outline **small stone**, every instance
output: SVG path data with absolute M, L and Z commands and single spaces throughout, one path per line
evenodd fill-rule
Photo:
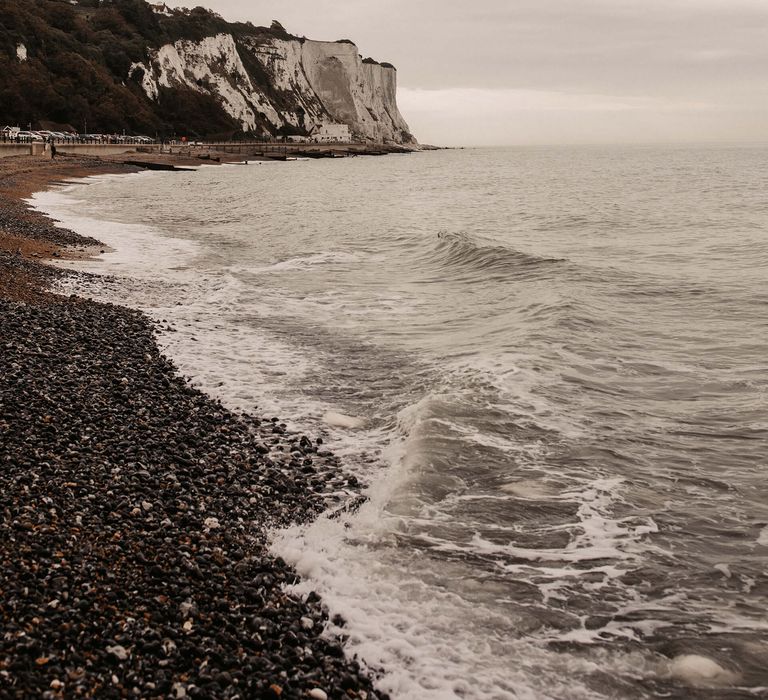
M 118 660 L 123 661 L 129 657 L 129 653 L 123 646 L 119 645 L 109 646 L 106 649 L 109 654 L 111 654 L 116 657 Z
M 302 617 L 301 620 L 301 625 L 304 630 L 311 630 L 314 626 L 314 621 L 310 618 L 306 617 Z
M 341 684 L 341 688 L 348 692 L 355 692 L 358 688 L 358 683 L 353 676 L 349 675 L 345 675 L 342 679 Z
M 315 688 L 309 691 L 308 696 L 317 700 L 328 700 L 328 696 L 326 692 L 319 688 Z
M 220 528 L 220 523 L 218 519 L 213 517 L 205 518 L 204 524 L 205 530 L 212 530 Z
M 60 690 L 64 685 L 61 681 L 57 679 L 53 679 L 51 682 L 49 687 L 55 690 Z
M 147 501 L 143 501 L 142 504 L 142 508 L 146 511 L 150 511 L 153 507 L 152 503 L 151 503 Z

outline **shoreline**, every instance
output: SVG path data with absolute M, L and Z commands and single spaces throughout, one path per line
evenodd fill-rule
M 321 636 L 328 615 L 316 594 L 298 600 L 281 589 L 298 578 L 288 565 L 267 553 L 265 532 L 269 527 L 309 520 L 326 510 L 331 479 L 345 475 L 337 460 L 312 436 L 288 433 L 279 419 L 235 413 L 189 385 L 156 345 L 153 322 L 138 310 L 51 293 L 50 283 L 73 272 L 44 264 L 46 259 L 68 256 L 100 243 L 57 227 L 47 216 L 30 208 L 22 199 L 65 179 L 138 170 L 110 159 L 66 157 L 55 162 L 24 156 L 0 160 L 0 361 L 6 370 L 0 375 L 0 486 L 5 493 L 0 550 L 4 571 L 0 584 L 0 619 L 7 633 L 0 640 L 1 697 L 128 697 L 385 698 L 356 659 L 346 659 L 340 640 Z M 360 491 L 355 478 L 349 477 L 348 487 Z

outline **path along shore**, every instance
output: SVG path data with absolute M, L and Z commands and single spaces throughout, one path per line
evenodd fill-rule
M 45 264 L 46 259 L 81 254 L 99 243 L 58 227 L 22 199 L 65 178 L 134 171 L 116 159 L 70 156 L 56 160 L 22 157 L 0 159 L 0 698 L 386 698 L 374 690 L 370 676 L 343 653 L 342 640 L 322 636 L 328 617 L 317 595 L 302 600 L 283 591 L 297 576 L 284 562 L 267 553 L 266 528 L 312 518 L 327 508 L 335 492 L 360 489 L 355 478 L 346 474 L 318 437 L 290 434 L 278 419 L 236 414 L 190 386 L 155 344 L 153 321 L 136 310 L 53 294 L 49 283 L 69 273 Z

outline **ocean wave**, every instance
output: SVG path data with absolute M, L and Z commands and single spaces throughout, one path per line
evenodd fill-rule
M 271 272 L 304 270 L 317 265 L 324 265 L 336 263 L 354 263 L 360 259 L 357 255 L 343 251 L 328 251 L 324 252 L 296 256 L 276 262 L 266 267 L 259 268 L 254 271 L 261 272 Z
M 486 279 L 510 279 L 531 278 L 545 275 L 554 267 L 564 263 L 565 259 L 541 257 L 489 242 L 484 242 L 480 239 L 465 233 L 457 233 L 442 231 L 437 234 L 437 241 L 432 252 L 432 262 L 438 263 L 441 267 L 465 271 L 467 275 L 474 277 L 473 273 L 482 273 Z

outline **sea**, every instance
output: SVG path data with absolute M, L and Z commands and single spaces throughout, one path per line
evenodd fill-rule
M 768 690 L 768 146 L 540 147 L 452 150 L 372 157 L 206 166 L 187 172 L 101 176 L 68 183 L 34 197 L 32 202 L 68 227 L 105 242 L 105 253 L 92 260 L 65 263 L 106 277 L 68 282 L 65 290 L 142 309 L 160 324 L 159 344 L 192 383 L 234 409 L 282 419 L 293 431 L 320 437 L 366 485 L 364 506 L 270 534 L 272 551 L 293 565 L 302 576 L 293 593 L 316 591 L 345 624 L 326 633 L 344 635 L 348 654 L 362 660 L 393 699 L 419 699 L 766 698 Z

